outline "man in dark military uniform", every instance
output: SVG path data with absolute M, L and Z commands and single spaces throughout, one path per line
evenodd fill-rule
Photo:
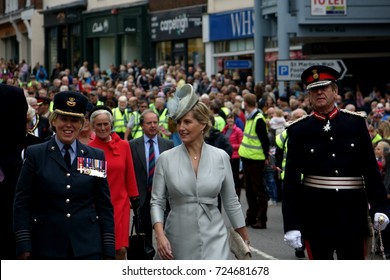
M 286 163 L 282 210 L 284 219 L 285 241 L 290 247 L 297 248 L 301 246 L 301 234 L 305 243 L 309 259 L 333 259 L 335 252 L 338 259 L 365 259 L 365 242 L 368 235 L 368 212 L 374 217 L 374 227 L 384 229 L 388 223 L 388 208 L 386 200 L 386 192 L 378 168 L 365 119 L 360 114 L 338 109 L 335 105 L 338 88 L 336 81 L 339 77 L 339 73 L 332 68 L 324 66 L 311 66 L 302 73 L 301 79 L 308 91 L 310 101 L 314 110 L 310 116 L 304 117 L 291 124 L 288 128 L 288 149 Z
M 19 259 L 111 259 L 115 258 L 115 246 L 113 208 L 110 197 L 110 193 L 106 176 L 106 164 L 103 151 L 85 145 L 78 141 L 77 137 L 84 124 L 84 117 L 88 100 L 85 96 L 77 92 L 64 91 L 54 95 L 54 110 L 50 118 L 50 123 L 56 133 L 51 139 L 43 143 L 27 147 L 25 153 L 26 157 L 16 187 L 14 209 L 14 228 L 16 244 L 16 252 Z
M 3 84 L 0 83 L 0 118 L 2 121 L 2 137 L 0 137 L 0 206 L 2 218 L 1 221 L 1 228 L 2 236 L 0 239 L 0 255 L 2 260 L 7 259 L 16 259 L 14 236 L 13 233 L 13 214 L 12 216 L 14 197 L 15 187 L 22 165 L 22 153 L 26 132 L 26 116 L 28 105 L 22 89 L 17 87 Z

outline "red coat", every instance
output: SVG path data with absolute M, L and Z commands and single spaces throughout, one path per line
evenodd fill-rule
M 103 142 L 97 137 L 93 140 L 89 142 L 90 146 L 102 149 L 104 151 L 107 164 L 107 177 L 109 185 L 111 199 L 114 209 L 115 237 L 115 245 L 116 251 L 122 247 L 128 247 L 128 242 L 130 222 L 130 202 L 129 197 L 133 197 L 138 196 L 138 191 L 131 152 L 129 143 L 121 139 L 116 133 L 111 133 L 112 140 L 109 142 Z
M 243 135 L 243 133 L 241 129 L 235 125 L 233 125 L 232 132 L 229 137 L 229 141 L 233 149 L 233 153 L 231 157 L 233 159 L 239 158 L 238 150 L 242 141 Z M 223 129 L 221 133 L 225 135 L 229 127 L 227 124 Z

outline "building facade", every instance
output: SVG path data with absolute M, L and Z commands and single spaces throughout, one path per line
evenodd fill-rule
M 157 65 L 166 64 L 175 65 L 179 65 L 186 70 L 190 66 L 205 68 L 204 51 L 204 46 L 202 38 L 202 28 L 203 24 L 202 19 L 203 14 L 207 12 L 207 1 L 203 0 L 193 1 L 184 0 L 174 1 L 149 0 L 150 16 L 150 23 L 151 37 L 154 54 L 153 62 Z
M 29 64 L 37 62 L 43 63 L 44 59 L 44 55 L 43 51 L 44 47 L 44 30 L 42 29 L 43 21 L 43 17 L 39 13 L 43 6 L 43 0 L 2 0 L 0 3 L 0 57 L 7 61 L 18 64 L 24 58 Z
M 348 69 L 342 83 L 346 87 L 352 87 L 357 84 L 366 92 L 370 90 L 375 86 L 383 85 L 390 82 L 390 78 L 387 72 L 380 69 L 386 69 L 390 61 L 390 2 L 385 0 L 374 0 L 369 2 L 362 0 L 323 1 L 313 0 L 249 0 L 235 1 L 209 0 L 208 5 L 208 12 L 204 16 L 204 24 L 203 37 L 205 44 L 206 67 L 208 73 L 222 72 L 239 73 L 243 76 L 254 74 L 256 82 L 263 81 L 268 82 L 277 77 L 276 60 L 342 60 Z

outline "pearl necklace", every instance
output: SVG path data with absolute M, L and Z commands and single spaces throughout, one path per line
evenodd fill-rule
M 195 154 L 193 157 L 194 160 L 197 160 L 198 158 L 197 154 L 196 156 Z

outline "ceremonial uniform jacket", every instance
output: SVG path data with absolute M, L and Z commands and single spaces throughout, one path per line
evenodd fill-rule
M 368 207 L 372 208 L 370 213 L 381 212 L 387 214 L 385 189 L 379 172 L 365 119 L 358 114 L 335 108 L 327 117 L 316 112 L 308 117 L 304 117 L 295 122 L 288 127 L 288 147 L 283 194 L 283 205 L 284 231 L 300 230 L 304 238 L 317 237 L 346 237 L 351 234 L 365 236 L 368 232 L 367 227 Z M 332 180 L 341 181 L 345 180 L 346 189 L 342 188 L 324 188 L 318 187 L 308 186 L 304 179 L 308 177 L 315 176 L 322 179 L 322 184 L 327 185 L 332 184 Z M 349 189 L 348 186 L 354 180 L 350 178 L 362 178 L 364 188 Z
M 105 160 L 103 151 L 84 145 L 77 140 L 76 158 L 72 164 L 70 171 L 53 136 L 49 141 L 37 145 L 29 146 L 26 150 L 26 158 L 16 188 L 14 210 L 14 229 L 16 240 L 16 251 L 18 255 L 24 252 L 32 252 L 32 258 L 55 259 L 66 259 L 71 248 L 76 259 L 98 254 L 109 257 L 115 257 L 115 247 L 113 209 L 110 198 L 110 194 L 106 178 L 99 177 L 81 173 L 77 169 L 79 163 L 78 158 L 96 159 L 98 163 Z

